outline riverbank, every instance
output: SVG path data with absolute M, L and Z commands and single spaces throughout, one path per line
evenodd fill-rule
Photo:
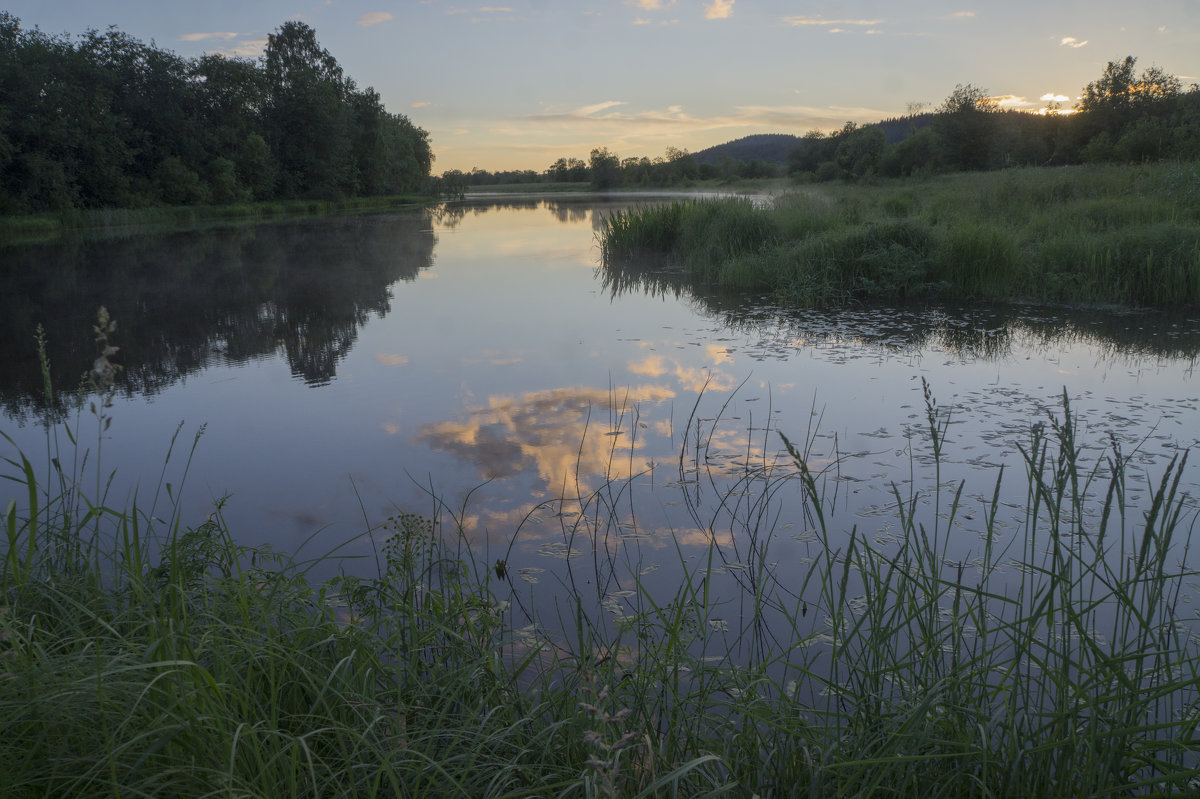
M 340 200 L 299 200 L 271 201 L 219 206 L 163 206 L 135 209 L 117 209 L 71 210 L 58 213 L 0 217 L 0 244 L 35 243 L 52 242 L 72 232 L 103 229 L 125 229 L 190 226 L 209 222 L 250 221 L 388 210 L 432 204 L 438 200 L 424 195 L 397 195 L 395 196 L 352 198 Z
M 640 254 L 665 255 L 671 264 L 681 264 L 693 280 L 727 289 L 767 292 L 779 303 L 810 307 L 879 300 L 938 299 L 1020 300 L 1054 303 L 1167 307 L 1200 305 L 1200 165 L 1189 163 L 1021 169 L 875 182 L 870 185 L 808 185 L 779 197 L 769 209 L 732 199 L 641 208 L 609 216 L 601 233 L 604 262 L 611 268 L 638 270 Z
M 675 185 L 653 186 L 621 186 L 604 190 L 595 189 L 590 182 L 520 183 L 468 186 L 463 197 L 467 200 L 489 199 L 499 196 L 522 195 L 592 194 L 598 196 L 679 195 L 705 196 L 714 194 L 771 197 L 787 193 L 792 185 L 785 179 L 777 178 L 692 180 Z
M 680 563 L 683 580 L 664 596 L 630 573 L 617 612 L 589 563 L 554 619 L 528 615 L 531 586 L 518 580 L 502 548 L 483 558 L 449 512 L 434 518 L 401 512 L 363 535 L 374 542 L 378 576 L 312 582 L 308 575 L 338 558 L 337 550 L 309 561 L 237 544 L 218 507 L 206 521 L 189 527 L 175 498 L 199 437 L 174 441 L 158 485 L 127 505 L 109 495 L 100 458 L 112 385 L 107 367 L 94 374 L 93 393 L 63 425 L 47 427 L 48 474 L 41 478 L 23 455 L 8 449 L 4 473 L 16 490 L 0 521 L 0 785 L 5 796 L 334 796 L 609 797 L 771 795 L 1118 796 L 1186 792 L 1195 786 L 1200 652 L 1188 608 L 1196 575 L 1184 562 L 1196 516 L 1195 500 L 1179 490 L 1188 455 L 1178 453 L 1150 485 L 1126 485 L 1131 452 L 1083 453 L 1070 403 L 1020 437 L 1027 507 L 1016 530 L 1002 519 L 999 470 L 991 503 L 943 481 L 950 417 L 925 386 L 924 435 L 913 437 L 913 486 L 887 510 L 893 545 L 837 525 L 824 488 L 836 485 L 838 463 L 810 466 L 811 441 L 785 441 L 788 458 L 750 473 L 722 503 L 765 508 L 780 495 L 805 503 L 815 555 L 809 564 L 779 564 L 771 556 L 772 512 L 747 513 L 743 528 L 711 523 L 708 554 Z M 602 551 L 630 530 L 606 528 L 602 509 L 625 492 L 619 481 L 580 501 L 589 510 L 562 528 L 563 547 L 602 552 L 595 568 L 616 568 Z M 977 557 L 951 560 L 952 542 L 978 535 Z M 739 575 L 740 596 L 717 596 L 722 572 Z M 707 459 L 708 444 L 697 439 L 680 462 Z M 736 534 L 736 563 L 719 542 Z

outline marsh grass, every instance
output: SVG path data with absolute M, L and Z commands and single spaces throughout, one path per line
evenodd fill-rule
M 91 382 L 74 419 L 47 425 L 49 468 L 44 478 L 21 452 L 5 459 L 20 497 L 7 505 L 0 589 L 0 789 L 4 796 L 602 796 L 1133 796 L 1187 792 L 1197 779 L 1200 659 L 1181 595 L 1197 575 L 1185 566 L 1196 503 L 1181 490 L 1187 453 L 1174 457 L 1151 486 L 1149 506 L 1129 505 L 1128 456 L 1114 440 L 1104 457 L 1085 463 L 1072 405 L 1032 426 L 1022 446 L 1025 506 L 1023 528 L 1006 532 L 1000 524 L 1003 473 L 997 474 L 991 500 L 967 512 L 964 486 L 943 483 L 950 417 L 926 385 L 925 432 L 914 443 L 914 470 L 932 472 L 893 492 L 897 545 L 886 548 L 838 524 L 831 499 L 838 461 L 815 468 L 814 431 L 768 456 L 775 431 L 758 429 L 763 452 L 714 474 L 709 446 L 724 413 L 703 421 L 694 406 L 678 461 L 680 492 L 711 544 L 695 556 L 676 543 L 678 580 L 664 584 L 643 578 L 635 548 L 618 540 L 636 530 L 635 475 L 578 495 L 573 512 L 559 514 L 566 563 L 549 606 L 515 589 L 504 566 L 515 546 L 477 553 L 449 510 L 426 517 L 401 512 L 367 535 L 379 542 L 377 575 L 312 582 L 308 570 L 338 553 L 307 561 L 237 544 L 218 507 L 199 526 L 184 526 L 177 485 L 187 475 L 167 462 L 153 495 L 115 503 L 99 455 L 110 425 L 101 382 Z M 780 568 L 773 555 L 781 503 L 801 503 L 817 556 L 802 570 Z M 982 555 L 961 560 L 953 538 L 964 523 L 983 536 Z M 636 436 L 636 415 L 613 420 Z
M 852 301 L 921 298 L 1023 299 L 1050 302 L 1194 307 L 1200 303 L 1200 176 L 1193 162 L 1120 166 L 1099 166 L 1012 170 L 804 190 L 779 199 L 772 209 L 756 209 L 740 199 L 682 203 L 674 209 L 642 208 L 609 218 L 599 235 L 605 264 L 650 253 L 665 254 L 686 267 L 696 281 L 725 288 L 769 290 L 789 304 L 813 306 Z

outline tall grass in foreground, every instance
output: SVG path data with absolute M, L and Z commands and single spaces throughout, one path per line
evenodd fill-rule
M 22 501 L 7 504 L 0 585 L 0 796 L 34 796 L 547 796 L 1131 796 L 1187 792 L 1200 772 L 1200 652 L 1179 600 L 1194 573 L 1183 567 L 1196 505 L 1179 491 L 1187 455 L 1174 458 L 1153 487 L 1145 516 L 1127 504 L 1126 457 L 1115 443 L 1105 460 L 1084 464 L 1071 405 L 1031 430 L 1022 450 L 1026 474 L 1025 525 L 1013 538 L 999 530 L 1000 479 L 991 502 L 967 514 L 962 486 L 943 488 L 940 471 L 949 417 L 926 391 L 927 448 L 934 494 L 931 513 L 916 494 L 895 496 L 899 547 L 886 551 L 835 523 L 807 442 L 785 441 L 787 461 L 755 470 L 706 517 L 711 537 L 736 523 L 743 592 L 729 597 L 713 587 L 726 553 L 716 543 L 696 562 L 680 557 L 683 580 L 664 596 L 642 584 L 613 624 L 594 614 L 601 588 L 573 582 L 560 620 L 523 617 L 501 561 L 484 564 L 449 520 L 400 514 L 372 533 L 383 539 L 378 576 L 309 584 L 306 563 L 238 545 L 219 512 L 192 529 L 183 526 L 173 492 L 112 508 L 96 460 L 76 472 L 57 448 L 45 479 L 20 452 L 6 459 Z M 807 572 L 782 572 L 770 564 L 770 508 L 796 480 L 821 547 Z M 594 524 L 563 527 L 567 546 L 583 543 L 626 492 L 612 484 L 581 500 Z M 951 530 L 967 516 L 987 542 L 978 562 L 950 559 Z M 71 447 L 83 448 L 82 415 L 60 430 Z M 107 426 L 101 401 L 96 418 L 101 434 Z
M 923 298 L 1025 299 L 1053 302 L 1195 307 L 1200 304 L 1200 166 L 1186 162 L 1121 167 L 1105 166 L 1027 169 L 879 182 L 872 185 L 801 187 L 769 209 L 756 209 L 743 199 L 709 200 L 663 208 L 642 208 L 609 216 L 600 232 L 604 263 L 613 264 L 647 253 L 665 254 L 682 263 L 697 281 L 726 288 L 772 291 L 784 302 L 812 307 L 857 300 Z

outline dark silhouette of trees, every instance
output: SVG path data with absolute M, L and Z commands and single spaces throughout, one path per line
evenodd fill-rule
M 592 149 L 589 159 L 590 179 L 593 187 L 599 189 L 609 189 L 620 185 L 621 179 L 621 163 L 619 158 L 616 154 L 610 153 L 606 147 Z
M 1041 114 L 998 110 L 983 88 L 960 83 L 933 114 L 916 114 L 905 120 L 887 120 L 886 143 L 878 153 L 878 136 L 863 140 L 864 132 L 883 127 L 849 125 L 828 136 L 817 131 L 807 133 L 788 158 L 788 173 L 800 180 L 864 179 L 876 175 L 892 177 L 948 171 L 997 169 L 1006 167 L 1101 162 L 1133 163 L 1169 158 L 1200 159 L 1200 87 L 1193 85 L 1185 91 L 1177 78 L 1154 66 L 1138 74 L 1131 55 L 1120 61 L 1109 62 L 1100 78 L 1088 84 L 1074 113 L 1063 115 L 1054 107 Z
M 264 58 L 254 61 L 210 55 L 188 60 L 111 28 L 71 38 L 22 29 L 18 18 L 0 11 L 0 213 L 22 213 L 73 208 L 135 207 L 159 204 L 237 203 L 255 199 L 401 193 L 424 188 L 433 161 L 427 134 L 403 116 L 387 113 L 374 89 L 359 90 L 306 24 L 290 20 L 270 36 Z
M 834 156 L 834 160 L 845 178 L 856 180 L 876 171 L 886 145 L 885 133 L 878 125 L 857 127 L 852 123 L 848 123 L 838 141 Z
M 989 115 L 993 108 L 988 101 L 987 90 L 970 84 L 959 84 L 939 108 L 933 125 L 938 144 L 938 153 L 947 171 L 985 169 L 988 165 L 989 147 L 988 135 L 991 125 Z

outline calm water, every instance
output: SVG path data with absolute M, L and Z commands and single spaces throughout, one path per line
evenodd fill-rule
M 350 558 L 327 568 L 373 574 L 373 538 L 361 534 L 400 512 L 424 513 L 461 526 L 484 564 L 503 557 L 519 591 L 559 584 L 566 563 L 598 581 L 609 611 L 618 613 L 632 574 L 669 584 L 682 565 L 715 540 L 733 578 L 744 565 L 745 529 L 771 536 L 775 568 L 800 572 L 813 553 L 812 521 L 780 450 L 779 431 L 809 449 L 809 464 L 820 470 L 835 525 L 886 545 L 895 527 L 891 489 L 933 491 L 922 380 L 950 421 L 943 481 L 967 480 L 964 496 L 974 515 L 1006 465 L 1006 513 L 1024 505 L 1020 445 L 1066 394 L 1080 420 L 1085 459 L 1096 460 L 1113 435 L 1133 457 L 1135 503 L 1172 454 L 1200 443 L 1200 323 L 1195 315 L 1066 312 L 1032 308 L 853 309 L 834 313 L 780 313 L 760 298 L 698 296 L 667 276 L 599 270 L 596 225 L 620 201 L 535 200 L 148 235 L 111 235 L 54 246 L 4 249 L 6 358 L 0 370 L 3 428 L 33 459 L 45 453 L 41 420 L 61 409 L 42 400 L 32 330 L 45 325 L 57 385 L 71 387 L 95 356 L 89 329 L 100 303 L 117 319 L 122 381 L 100 457 L 118 496 L 153 493 L 172 434 L 181 423 L 184 443 L 205 427 L 184 481 L 179 445 L 165 477 L 185 498 L 185 519 L 197 524 L 226 496 L 225 516 L 238 540 L 314 557 L 335 549 Z M 961 516 L 954 535 L 961 559 L 980 552 L 979 530 Z M 86 412 L 79 424 L 84 442 L 96 450 L 96 424 Z M 1193 467 L 1183 481 L 1192 498 L 1200 494 Z

